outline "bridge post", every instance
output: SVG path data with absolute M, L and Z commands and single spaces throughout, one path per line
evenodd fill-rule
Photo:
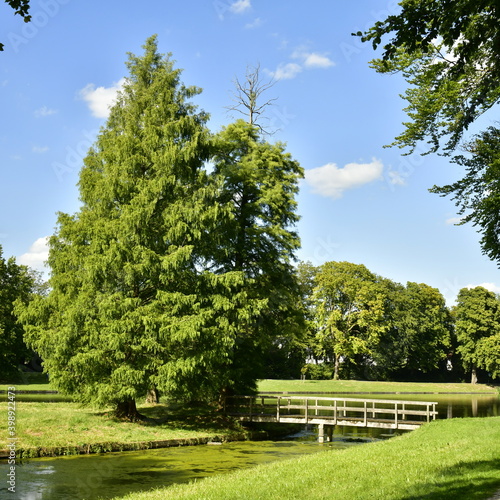
M 324 425 L 325 424 L 322 423 L 318 424 L 318 442 L 321 444 L 325 443 L 324 442 Z

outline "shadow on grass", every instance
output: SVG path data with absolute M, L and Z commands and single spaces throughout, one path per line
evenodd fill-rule
M 500 458 L 487 461 L 480 461 L 462 462 L 452 467 L 443 468 L 436 475 L 438 479 L 434 482 L 422 482 L 412 488 L 406 495 L 401 497 L 401 500 L 426 500 L 430 499 L 443 500 L 456 500 L 460 499 L 473 500 L 484 500 L 489 498 L 497 492 L 500 488 Z
M 137 409 L 146 419 L 134 422 L 138 425 L 143 426 L 159 426 L 180 429 L 188 431 L 203 431 L 212 432 L 214 431 L 241 430 L 241 427 L 232 419 L 219 412 L 215 406 L 211 406 L 207 404 L 201 405 L 195 405 L 172 403 L 166 404 L 158 404 L 150 406 L 142 406 Z M 115 416 L 110 411 L 97 414 L 117 422 L 123 421 Z

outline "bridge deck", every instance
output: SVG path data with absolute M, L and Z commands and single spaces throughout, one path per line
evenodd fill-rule
M 370 399 L 342 398 L 310 397 L 261 395 L 259 396 L 234 396 L 226 399 L 226 413 L 242 421 L 257 422 L 297 423 L 318 425 L 322 427 L 335 425 L 410 430 L 415 429 L 424 423 L 435 419 L 437 414 L 435 402 Z

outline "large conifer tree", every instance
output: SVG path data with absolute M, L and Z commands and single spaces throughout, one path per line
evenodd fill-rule
M 252 316 L 252 302 L 235 288 L 241 281 L 242 273 L 208 271 L 214 227 L 226 216 L 224 210 L 215 199 L 215 183 L 208 178 L 203 166 L 211 153 L 211 139 L 205 125 L 207 116 L 188 101 L 201 90 L 182 85 L 170 59 L 158 53 L 156 39 L 152 36 L 145 44 L 143 57 L 129 55 L 128 68 L 130 73 L 107 122 L 84 161 L 79 182 L 82 207 L 75 215 L 59 214 L 57 233 L 50 240 L 51 292 L 47 298 L 35 301 L 20 314 L 26 326 L 28 341 L 42 356 L 53 383 L 63 392 L 73 394 L 84 403 L 114 404 L 119 415 L 138 418 L 135 400 L 154 387 L 165 393 L 188 398 L 211 397 L 230 382 L 222 360 L 229 356 L 236 336 L 227 316 Z

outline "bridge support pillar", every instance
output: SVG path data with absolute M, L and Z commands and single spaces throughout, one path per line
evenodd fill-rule
M 322 423 L 318 425 L 318 442 L 322 444 L 325 442 L 324 427 L 324 423 L 323 425 Z
M 320 424 L 318 424 L 318 442 L 320 443 L 331 442 L 333 438 L 333 434 L 334 426 L 330 425 Z

